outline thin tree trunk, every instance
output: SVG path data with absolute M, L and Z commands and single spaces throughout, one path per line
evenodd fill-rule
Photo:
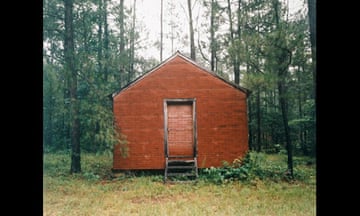
M 210 45 L 211 55 L 210 59 L 211 71 L 214 71 L 215 67 L 215 58 L 216 54 L 215 43 L 215 32 L 214 28 L 215 12 L 215 4 L 214 0 L 212 0 L 211 3 L 211 7 L 210 24 Z
M 120 0 L 119 11 L 120 9 L 119 13 L 120 11 L 119 17 L 120 33 L 120 41 L 119 43 L 120 53 L 123 53 L 124 51 L 125 46 L 124 33 L 124 0 Z
M 120 0 L 119 10 L 120 10 L 119 18 L 120 32 L 120 40 L 119 44 L 120 58 L 120 62 L 119 75 L 120 87 L 124 86 L 123 81 L 125 81 L 123 78 L 123 77 L 125 73 L 125 40 L 124 33 L 125 35 L 124 28 L 124 0 Z
M 73 0 L 64 0 L 65 4 L 65 30 L 64 49 L 64 53 L 66 68 L 67 73 L 69 81 L 70 103 L 70 114 L 71 122 L 70 120 L 71 136 L 71 166 L 70 173 L 77 173 L 81 172 L 80 153 L 80 129 L 79 112 L 79 108 L 77 98 L 77 75 L 75 65 L 74 40 L 73 17 Z
M 99 72 L 101 75 L 103 68 L 103 63 L 102 65 L 103 55 L 103 37 L 102 39 L 103 33 L 103 28 L 102 24 L 103 20 L 102 18 L 103 14 L 103 6 L 102 1 L 104 0 L 99 0 L 99 5 L 98 20 L 98 47 L 97 54 L 98 62 Z
M 254 149 L 253 146 L 253 130 L 250 123 L 252 122 L 252 104 L 250 99 L 249 98 L 247 99 L 248 103 L 248 114 L 249 122 L 248 120 L 249 136 L 249 150 L 253 150 Z
M 300 122 L 299 129 L 299 135 L 300 145 L 304 155 L 308 155 L 308 151 L 305 140 L 304 137 L 305 139 L 304 133 L 305 135 L 304 128 L 304 123 Z M 303 98 L 302 94 L 303 90 L 300 84 L 300 86 L 298 89 L 298 105 L 299 119 L 302 119 L 304 115 L 303 112 L 303 107 L 302 101 L 303 103 Z M 301 84 L 302 83 L 301 72 L 299 68 L 298 69 L 297 71 L 298 79 L 297 81 Z
M 301 122 L 299 126 L 299 137 L 301 148 L 303 152 L 304 155 L 308 155 L 308 151 L 304 137 L 304 123 Z M 298 103 L 299 118 L 302 119 L 303 117 L 302 102 L 302 98 L 300 93 L 299 92 L 298 99 L 299 105 Z
M 256 110 L 257 126 L 257 151 L 260 152 L 261 150 L 261 123 L 260 102 L 260 91 L 258 87 L 256 97 Z
M 309 21 L 310 33 L 311 51 L 312 60 L 313 72 L 313 76 L 314 82 L 315 84 L 316 72 L 316 0 L 308 0 L 308 11 Z
M 190 38 L 190 56 L 192 60 L 196 61 L 195 49 L 194 36 L 193 22 L 192 17 L 192 9 L 191 0 L 189 0 L 187 1 L 188 5 L 189 19 Z
M 130 38 L 130 66 L 128 78 L 128 82 L 129 84 L 132 80 L 134 76 L 134 70 L 135 52 L 135 33 L 136 15 L 136 0 L 134 0 L 133 5 L 133 13 L 132 28 Z
M 161 0 L 161 5 L 160 20 L 160 62 L 162 62 L 163 56 L 163 0 Z
M 283 81 L 279 81 L 278 84 L 279 98 L 280 108 L 281 106 L 282 117 L 284 128 L 286 143 L 287 152 L 288 160 L 288 170 L 290 177 L 294 178 L 293 177 L 293 152 L 292 145 L 290 137 L 290 129 L 288 123 L 287 104 L 287 100 L 286 102 L 285 95 L 286 95 Z
M 290 136 L 290 129 L 288 123 L 288 115 L 287 96 L 286 98 L 287 92 L 285 87 L 286 79 L 286 74 L 289 66 L 291 62 L 291 53 L 285 46 L 282 29 L 280 25 L 280 4 L 278 0 L 273 2 L 274 6 L 273 6 L 275 14 L 276 29 L 278 37 L 274 41 L 276 51 L 275 49 L 277 64 L 276 67 L 277 72 L 279 100 L 281 110 L 284 129 L 288 159 L 287 164 L 288 162 L 288 170 L 287 174 L 292 178 L 294 177 L 293 172 L 293 148 Z
M 312 62 L 313 82 L 313 86 L 312 97 L 315 101 L 316 99 L 316 71 L 316 60 L 317 62 L 316 55 L 316 51 L 317 53 L 316 46 L 316 0 L 308 0 L 308 10 L 309 20 L 310 34 L 311 50 Z M 313 120 L 312 126 L 314 134 L 317 134 L 316 133 L 316 106 L 315 109 L 312 115 Z M 313 154 L 315 153 L 316 149 L 316 136 L 314 135 L 314 137 L 311 152 L 312 150 Z
M 107 13 L 107 0 L 104 0 L 104 44 L 105 58 L 104 73 L 104 79 L 106 83 L 108 80 L 108 72 L 109 74 L 108 68 L 108 64 L 110 56 L 109 43 L 109 34 L 108 30 Z
M 230 36 L 231 42 L 233 42 L 233 38 L 234 38 L 233 34 L 234 34 L 233 30 L 232 15 L 231 5 L 230 0 L 227 0 L 227 7 L 228 11 L 229 23 Z
M 46 112 L 44 112 L 44 122 L 45 124 L 43 125 L 46 125 L 44 133 L 44 146 L 49 146 L 53 148 L 53 111 L 52 99 L 50 98 L 46 108 Z
M 71 140 L 70 135 L 70 108 L 69 103 L 70 105 L 70 100 L 69 85 L 68 72 L 64 72 L 66 73 L 64 80 L 64 89 L 63 93 L 64 101 L 64 109 L 62 121 L 62 125 L 63 131 L 62 130 L 63 141 L 63 145 L 64 149 L 70 150 L 71 148 L 71 142 L 68 142 Z
M 237 24 L 237 43 L 240 43 L 235 46 L 237 47 L 235 55 L 234 73 L 235 83 L 239 85 L 240 85 L 240 64 L 241 66 L 240 59 L 240 52 L 241 34 L 241 0 L 238 0 L 238 4 L 237 19 L 238 23 Z
M 237 49 L 235 49 L 235 53 L 230 53 L 230 57 L 233 65 L 234 77 L 234 82 L 237 84 L 241 83 L 240 82 L 240 78 L 239 80 L 240 74 L 240 69 L 238 59 Z M 229 20 L 230 39 L 230 45 L 234 47 L 236 46 L 235 41 L 233 26 L 232 15 L 231 4 L 230 0 L 227 0 L 227 5 Z M 238 30 L 239 32 L 239 29 Z

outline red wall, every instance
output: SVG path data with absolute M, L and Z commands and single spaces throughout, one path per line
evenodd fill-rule
M 128 158 L 122 158 L 119 148 L 115 148 L 114 153 L 113 170 L 164 169 L 165 165 L 164 140 L 164 99 L 187 98 L 196 98 L 198 161 L 199 168 L 214 166 L 221 166 L 224 160 L 231 163 L 235 158 L 243 156 L 248 149 L 248 139 L 246 94 L 191 63 L 178 55 L 154 71 L 150 72 L 140 80 L 135 82 L 114 97 L 113 111 L 116 123 L 123 134 L 127 136 Z

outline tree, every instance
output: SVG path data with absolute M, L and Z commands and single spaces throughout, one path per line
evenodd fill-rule
M 190 55 L 191 59 L 195 61 L 196 59 L 195 51 L 194 34 L 193 22 L 192 15 L 192 7 L 191 0 L 187 0 L 188 9 L 189 17 L 189 25 L 190 41 Z
M 210 60 L 211 71 L 215 71 L 215 66 L 216 52 L 217 46 L 216 48 L 215 31 L 217 30 L 215 22 L 216 17 L 215 16 L 217 3 L 215 0 L 211 0 L 211 5 L 210 24 L 210 51 L 211 55 Z
M 97 16 L 98 24 L 98 41 L 97 55 L 99 71 L 103 71 L 103 60 L 104 62 L 103 55 L 103 24 L 104 9 L 103 0 L 98 0 L 98 12 Z
M 229 42 L 230 40 L 229 49 L 229 55 L 232 63 L 234 76 L 234 81 L 236 84 L 240 84 L 240 57 L 239 55 L 241 51 L 240 52 L 241 36 L 240 38 L 241 32 L 241 26 L 240 22 L 241 22 L 240 18 L 241 10 L 241 1 L 239 0 L 238 5 L 237 11 L 238 17 L 237 15 L 238 23 L 236 32 L 233 28 L 234 24 L 233 17 L 233 15 L 231 7 L 231 1 L 227 0 L 227 7 L 229 22 Z
M 316 83 L 316 57 L 316 9 L 316 0 L 308 0 L 308 10 L 309 24 L 310 34 L 311 50 L 312 62 L 313 82 L 313 86 L 314 86 L 312 95 L 315 100 L 316 96 L 316 87 L 315 89 Z M 313 113 L 314 125 L 313 123 L 314 134 L 316 134 L 316 127 L 315 123 L 316 119 L 316 111 L 314 111 Z M 313 148 L 312 152 L 315 152 L 315 148 Z
M 274 10 L 273 13 L 273 18 L 275 26 L 273 31 L 270 35 L 269 40 L 270 44 L 268 52 L 268 61 L 270 62 L 269 66 L 277 77 L 277 85 L 279 97 L 280 111 L 281 109 L 284 130 L 284 134 L 286 142 L 286 146 L 288 159 L 287 163 L 288 165 L 288 173 L 291 178 L 295 177 L 294 176 L 293 171 L 293 150 L 292 141 L 290 137 L 290 131 L 288 115 L 288 101 L 287 95 L 288 95 L 286 83 L 288 73 L 288 69 L 291 62 L 292 52 L 287 46 L 285 27 L 286 24 L 281 21 L 281 3 L 277 0 L 273 0 L 272 5 Z
M 104 7 L 103 11 L 104 17 L 103 15 L 104 27 L 104 43 L 105 57 L 104 74 L 104 81 L 106 82 L 108 81 L 109 69 L 110 51 L 109 45 L 110 41 L 109 36 L 108 24 L 107 15 L 108 17 L 107 6 L 108 6 L 107 3 L 108 0 L 104 0 Z
M 132 81 L 134 79 L 135 73 L 134 69 L 135 55 L 135 44 L 136 36 L 135 38 L 136 30 L 135 31 L 136 23 L 136 0 L 133 1 L 132 16 L 132 21 L 130 35 L 130 55 L 129 57 L 130 63 L 128 79 L 128 83 Z
M 163 0 L 161 0 L 161 4 L 160 8 L 161 6 L 160 17 L 160 62 L 162 62 L 163 56 Z
M 310 37 L 311 47 L 313 70 L 313 76 L 315 81 L 316 75 L 316 0 L 308 0 L 308 13 L 309 21 Z
M 314 155 L 315 144 L 315 100 L 313 92 L 315 84 L 312 67 L 311 38 L 309 32 L 309 22 L 307 15 L 303 9 L 291 20 L 287 20 L 275 0 L 241 1 L 241 8 L 238 0 L 231 1 L 207 0 L 198 8 L 192 2 L 191 12 L 199 11 L 204 16 L 193 16 L 194 31 L 198 33 L 198 47 L 203 58 L 215 72 L 227 79 L 226 75 L 235 75 L 234 65 L 239 64 L 239 72 L 242 85 L 253 92 L 248 99 L 249 111 L 249 142 L 253 150 L 270 151 L 275 145 L 287 148 L 289 138 L 294 154 Z M 111 102 L 107 96 L 159 63 L 158 58 L 148 58 L 140 55 L 147 45 L 147 40 L 138 40 L 147 37 L 139 18 L 135 0 L 128 4 L 123 1 L 94 0 L 90 1 L 72 1 L 72 29 L 65 17 L 63 0 L 44 0 L 43 34 L 44 42 L 44 93 L 43 97 L 44 115 L 44 150 L 49 151 L 74 151 L 74 128 L 77 124 L 74 117 L 77 112 L 81 152 L 101 152 L 108 151 L 116 141 L 113 137 Z M 168 1 L 164 22 L 169 24 L 169 29 L 164 28 L 165 39 L 171 40 L 172 51 L 188 46 L 188 39 L 178 26 L 182 15 L 190 17 L 186 5 L 176 4 L 184 9 L 184 14 L 176 14 L 175 3 Z M 196 17 L 209 17 L 204 20 Z M 114 23 L 107 23 L 110 18 Z
M 125 25 L 124 21 L 125 17 L 124 8 L 124 0 L 120 0 L 119 11 L 119 30 L 120 28 L 119 42 L 120 64 L 119 75 L 120 85 L 126 85 L 124 84 L 124 78 L 121 78 L 124 76 L 125 72 L 125 66 L 126 62 L 125 57 L 126 59 L 125 48 Z
M 180 34 L 179 25 L 180 21 L 179 14 L 178 10 L 176 10 L 176 2 L 172 1 L 168 1 L 167 4 L 166 14 L 165 18 L 168 17 L 168 21 L 167 24 L 170 28 L 170 32 L 168 32 L 165 36 L 171 40 L 171 53 L 175 53 L 175 49 L 179 49 L 178 46 L 174 46 L 174 42 L 178 45 L 181 43 L 176 43 L 176 40 L 180 41 L 179 40 L 179 38 L 181 38 Z
M 71 122 L 70 120 L 71 136 L 71 166 L 70 173 L 77 173 L 81 172 L 81 166 L 80 159 L 81 161 L 80 152 L 80 128 L 79 111 L 79 107 L 77 97 L 77 73 L 75 63 L 74 37 L 73 18 L 73 0 L 64 0 L 65 20 L 65 28 L 64 47 L 65 67 L 68 79 L 69 87 L 68 87 L 70 99 L 70 114 Z
M 52 70 L 51 66 L 44 62 L 43 79 L 43 129 L 44 127 L 43 139 L 44 149 L 46 150 L 50 148 L 56 148 L 54 141 L 54 119 L 56 103 L 55 92 L 56 94 L 56 78 L 54 73 Z

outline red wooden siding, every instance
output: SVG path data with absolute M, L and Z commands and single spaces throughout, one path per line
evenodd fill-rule
M 248 149 L 248 138 L 246 93 L 225 82 L 197 66 L 181 56 L 176 56 L 148 74 L 113 97 L 113 110 L 116 123 L 122 133 L 127 136 L 129 152 L 127 158 L 123 158 L 118 148 L 115 148 L 114 153 L 113 170 L 159 169 L 164 169 L 165 163 L 164 130 L 164 99 L 189 98 L 196 98 L 196 111 L 198 162 L 199 168 L 214 166 L 221 166 L 223 161 L 231 162 L 236 158 L 243 156 Z M 190 143 L 185 143 L 183 149 L 171 142 L 180 139 L 179 136 L 170 132 L 170 146 L 174 145 L 172 149 L 176 153 L 186 154 Z M 181 124 L 188 125 L 189 118 L 182 124 L 178 118 L 170 119 L 170 124 Z M 173 107 L 169 105 L 168 109 L 192 109 L 186 106 Z M 189 131 L 186 131 L 183 141 L 187 142 L 190 140 Z

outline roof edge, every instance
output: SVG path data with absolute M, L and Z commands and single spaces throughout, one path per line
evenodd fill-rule
M 119 90 L 112 93 L 109 96 L 113 98 L 120 93 L 120 92 L 125 90 L 129 88 L 150 74 L 155 71 L 162 66 L 174 58 L 179 55 L 181 55 L 179 51 L 176 51 L 175 53 L 163 61 L 161 62 L 157 65 L 134 80 L 130 82 L 121 88 Z
M 188 62 L 212 75 L 235 88 L 240 90 L 242 91 L 248 96 L 251 92 L 250 90 L 243 87 L 237 84 L 227 80 L 215 73 L 216 72 L 211 71 L 204 67 L 200 65 L 196 62 L 190 58 L 181 53 L 178 49 L 175 53 L 160 63 L 131 82 L 127 84 L 121 88 L 117 91 L 114 92 L 109 95 L 110 98 L 113 98 L 121 92 L 129 88 L 134 85 L 138 82 L 143 79 L 156 70 L 173 59 L 178 56 L 182 58 Z
M 196 66 L 207 72 L 212 75 L 228 84 L 242 91 L 247 95 L 248 95 L 252 92 L 250 90 L 241 86 L 237 84 L 227 80 L 214 72 L 200 65 L 195 61 L 179 52 L 178 51 L 178 55 L 187 61 Z

